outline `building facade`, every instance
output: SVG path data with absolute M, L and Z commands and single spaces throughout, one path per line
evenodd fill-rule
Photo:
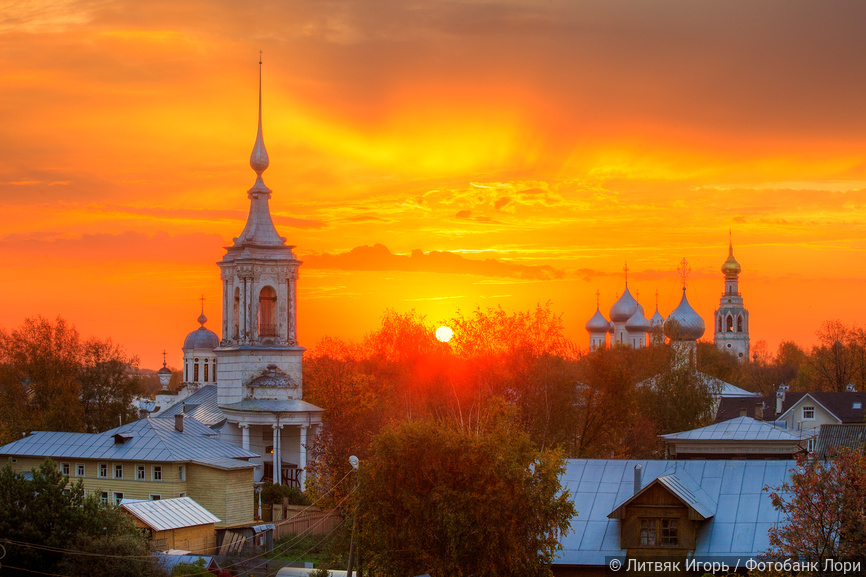
M 714 314 L 715 331 L 714 336 L 714 342 L 719 349 L 733 354 L 743 361 L 748 361 L 750 349 L 749 328 L 749 314 L 744 305 L 742 295 L 739 291 L 738 278 L 742 268 L 735 258 L 731 241 L 729 245 L 729 254 L 727 259 L 721 267 L 721 271 L 724 275 L 724 292 L 721 297 L 719 307 Z

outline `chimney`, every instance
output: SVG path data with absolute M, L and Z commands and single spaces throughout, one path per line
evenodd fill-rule
M 641 487 L 641 481 L 642 467 L 639 463 L 634 468 L 634 494 L 636 494 L 640 491 Z
M 183 424 L 184 416 L 181 412 L 181 414 L 176 414 L 175 417 L 175 429 L 179 432 L 183 432 Z
M 856 388 L 854 383 L 849 383 L 846 388 L 846 391 L 849 392 L 856 392 Z
M 788 389 L 788 385 L 779 385 L 778 390 L 776 394 L 776 409 L 775 413 L 777 416 L 782 413 L 783 403 L 785 399 L 785 393 Z
M 739 411 L 739 417 L 743 417 L 747 416 L 747 409 L 745 408 L 740 408 Z
M 763 420 L 763 402 L 760 402 L 755 404 L 754 413 L 754 418 L 757 420 Z

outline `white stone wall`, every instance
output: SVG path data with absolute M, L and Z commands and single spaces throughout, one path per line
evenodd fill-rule
M 283 393 L 284 399 L 288 399 L 290 394 L 296 398 L 302 398 L 302 361 L 303 349 L 298 348 L 285 350 L 261 348 L 244 347 L 240 348 L 221 348 L 217 349 L 219 372 L 218 399 L 219 405 L 226 405 L 238 402 L 249 396 L 245 385 L 258 376 L 272 363 L 290 376 L 293 381 L 298 384 L 297 389 L 285 389 Z

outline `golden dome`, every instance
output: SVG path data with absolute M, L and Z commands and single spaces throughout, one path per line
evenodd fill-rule
M 721 272 L 727 276 L 737 276 L 741 271 L 741 266 L 735 258 L 733 254 L 732 242 L 729 246 L 729 253 L 728 257 L 721 267 Z

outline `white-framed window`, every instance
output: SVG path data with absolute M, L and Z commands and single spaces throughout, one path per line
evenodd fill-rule
M 810 453 L 814 452 L 815 446 L 815 438 L 811 438 L 807 440 L 807 451 Z
M 86 473 L 85 464 L 79 463 L 77 464 L 76 465 L 76 476 L 79 477 L 85 477 L 85 471 Z
M 105 463 L 99 463 L 98 468 L 98 477 L 103 478 L 107 478 L 108 476 L 108 465 Z
M 61 463 L 61 466 L 62 474 L 68 476 L 70 475 L 70 464 L 68 463 Z
M 115 464 L 114 467 L 114 478 L 117 479 L 122 479 L 123 477 L 123 465 L 121 464 Z
M 802 420 L 815 420 L 815 406 L 802 406 Z
M 157 501 L 161 499 L 161 495 L 159 494 L 150 494 L 149 497 L 151 501 Z
M 153 466 L 152 469 L 152 480 L 155 481 L 161 481 L 162 479 L 162 470 L 161 466 Z
M 123 492 L 115 492 L 113 493 L 114 499 L 114 505 L 119 506 L 124 497 L 124 496 Z
M 142 481 L 146 479 L 146 473 L 145 466 L 143 465 L 138 465 L 136 469 L 136 480 L 142 480 Z
M 109 493 L 106 491 L 102 491 L 100 495 L 100 501 L 104 504 L 108 504 L 109 500 Z
M 179 465 L 178 468 L 178 480 L 181 481 L 185 481 L 185 466 L 183 465 Z
M 186 493 L 184 492 L 180 492 L 178 495 L 178 497 L 186 497 Z

